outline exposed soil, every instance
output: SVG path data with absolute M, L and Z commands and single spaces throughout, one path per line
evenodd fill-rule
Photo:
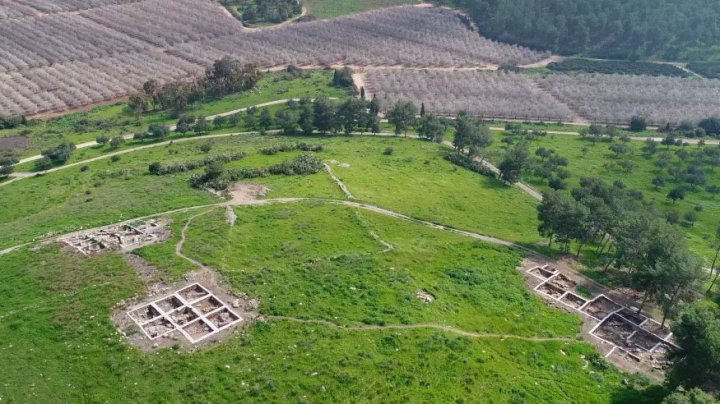
M 231 205 L 246 205 L 251 204 L 263 198 L 269 190 L 269 188 L 260 185 L 249 183 L 237 183 L 232 186 L 228 192 L 230 194 L 231 198 L 228 204 Z
M 13 152 L 16 151 L 20 151 L 29 147 L 30 146 L 30 142 L 28 138 L 23 136 L 14 136 L 10 137 L 0 137 L 0 151 L 9 151 Z

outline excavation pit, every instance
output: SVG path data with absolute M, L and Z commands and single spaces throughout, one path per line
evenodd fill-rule
M 601 320 L 608 316 L 611 313 L 621 309 L 621 306 L 615 303 L 603 295 L 599 295 L 601 296 L 596 297 L 593 301 L 586 305 L 583 311 L 587 313 L 597 319 Z
M 183 302 L 179 298 L 175 296 L 171 296 L 156 303 L 156 304 L 164 313 L 168 313 L 174 310 L 184 306 Z
M 203 319 L 199 319 L 189 324 L 182 329 L 184 334 L 186 334 L 187 338 L 193 343 L 198 342 L 204 339 L 213 333 L 213 328 L 207 323 Z
M 182 326 L 191 322 L 199 317 L 190 307 L 185 306 L 177 310 L 170 313 L 170 317 L 174 323 L 178 325 L 178 326 Z
M 626 319 L 633 323 L 637 325 L 640 325 L 644 323 L 647 319 L 646 317 L 628 308 L 624 308 L 618 313 L 620 314 Z
M 548 282 L 554 286 L 562 290 L 575 290 L 577 286 L 577 283 L 561 273 L 560 273 Z
M 545 283 L 543 284 L 538 286 L 537 290 L 555 299 L 558 299 L 566 292 L 561 289 L 549 283 Z
M 629 347 L 628 339 L 635 333 L 636 329 L 633 324 L 618 315 L 614 314 L 607 317 L 593 332 L 595 335 L 620 347 Z
M 661 338 L 666 339 L 670 336 L 671 332 L 668 326 L 661 326 L 661 324 L 649 318 L 642 326 L 643 329 L 657 335 Z
M 160 316 L 162 314 L 158 310 L 151 305 L 148 305 L 129 313 L 130 317 L 137 322 L 142 324 L 147 322 Z
M 193 302 L 203 297 L 208 296 L 209 292 L 203 288 L 199 285 L 195 284 L 188 287 L 177 293 L 187 302 Z
M 166 318 L 162 317 L 155 320 L 142 326 L 143 330 L 149 339 L 155 339 L 167 334 L 176 329 L 176 327 Z
M 588 301 L 570 292 L 568 292 L 561 300 L 561 302 L 565 303 L 567 305 L 576 309 L 579 309 Z
M 213 297 L 207 297 L 193 304 L 193 308 L 195 308 L 199 313 L 206 314 L 210 313 L 224 306 L 220 301 Z
M 99 254 L 107 250 L 119 250 L 128 251 L 166 239 L 169 235 L 165 228 L 169 222 L 166 220 L 160 220 L 152 219 L 145 222 L 131 223 L 127 223 L 109 226 L 103 228 L 79 232 L 59 239 L 61 241 L 84 255 L 92 255 Z
M 236 322 L 241 321 L 240 317 L 230 311 L 226 308 L 219 310 L 206 318 L 214 325 L 216 329 L 222 329 Z
M 548 268 L 540 267 L 534 267 L 527 272 L 541 279 L 548 279 L 554 275 L 555 275 L 556 271 L 547 269 Z
M 648 351 L 650 351 L 663 341 L 663 340 L 656 336 L 644 330 L 640 329 L 628 340 L 633 345 Z
M 124 335 L 140 348 L 151 350 L 177 345 L 191 347 L 204 341 L 215 341 L 229 335 L 232 327 L 242 323 L 248 323 L 257 317 L 257 302 L 244 294 L 230 295 L 216 284 L 213 277 L 206 274 L 194 276 L 208 281 L 207 287 L 195 282 L 177 287 L 167 287 L 162 291 L 166 294 L 157 296 L 151 301 L 142 302 L 126 311 L 117 314 L 114 318 Z M 140 327 L 142 333 L 132 332 Z

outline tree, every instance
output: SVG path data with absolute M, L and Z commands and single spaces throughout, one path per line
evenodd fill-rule
M 465 114 L 460 112 L 455 121 L 455 126 L 456 132 L 453 144 L 458 151 L 465 152 L 471 157 L 480 155 L 482 150 L 492 143 L 492 135 L 488 127 L 484 125 L 479 125 Z
M 420 114 L 421 118 L 423 115 L 424 117 L 426 113 L 425 108 L 425 104 L 423 103 L 421 103 Z
M 685 214 L 683 217 L 687 223 L 688 222 L 692 227 L 694 225 L 697 220 L 697 216 L 694 212 L 690 211 L 686 213 Z
M 254 108 L 248 108 L 245 112 L 244 116 L 244 120 L 245 126 L 249 129 L 255 129 L 256 125 L 256 108 L 252 107 Z
M 49 169 L 52 168 L 52 162 L 50 158 L 46 156 L 43 156 L 43 157 L 35 161 L 34 166 L 36 171 L 44 171 Z
M 213 96 L 220 96 L 231 93 L 252 89 L 260 78 L 260 74 L 257 68 L 254 64 L 244 64 L 226 56 L 221 59 L 215 61 L 212 66 L 206 70 L 204 81 L 204 85 L 207 91 Z
M 14 170 L 14 164 L 18 164 L 18 159 L 14 157 L 10 156 L 5 156 L 7 157 L 0 156 L 0 178 L 9 176 Z
M 701 120 L 698 124 L 698 127 L 704 130 L 707 135 L 712 135 L 716 136 L 720 135 L 720 118 L 716 117 L 712 117 L 714 118 L 709 118 Z
M 140 123 L 142 122 L 142 115 L 147 109 L 148 99 L 144 92 L 136 92 L 131 94 L 128 100 L 128 107 L 134 112 L 137 122 Z
M 336 126 L 335 119 L 335 108 L 333 103 L 328 98 L 323 96 L 316 99 L 313 104 L 313 122 L 315 127 L 322 133 L 328 133 Z
M 397 101 L 387 116 L 389 123 L 395 126 L 395 134 L 406 134 L 408 129 L 413 125 L 417 111 L 416 105 L 409 101 Z
M 309 99 L 304 99 L 300 101 L 299 121 L 299 125 L 304 135 L 308 136 L 312 135 L 314 127 L 314 111 L 312 103 Z
M 365 114 L 365 101 L 355 98 L 348 98 L 338 106 L 335 116 L 336 124 L 342 127 L 345 134 L 350 134 L 354 131 L 355 127 L 363 121 L 363 114 Z
M 121 135 L 112 138 L 109 143 L 110 147 L 110 148 L 115 149 L 119 148 L 121 145 L 125 143 L 125 138 Z
M 548 247 L 552 247 L 553 239 L 559 234 L 561 240 L 565 241 L 569 241 L 569 235 L 571 232 L 568 220 L 569 217 L 568 212 L 573 211 L 573 206 L 572 201 L 564 197 L 559 192 L 553 191 L 543 193 L 543 198 L 537 209 L 540 223 L 538 230 L 540 235 L 549 239 Z
M 717 379 L 720 371 L 720 313 L 717 308 L 713 308 L 706 305 L 694 304 L 686 307 L 672 327 L 675 341 L 682 349 L 670 355 L 673 362 L 667 378 L 669 384 L 674 387 L 681 386 L 688 388 L 701 386 L 711 380 Z
M 205 117 L 201 115 L 198 118 L 193 126 L 193 131 L 199 134 L 205 133 L 211 130 L 211 126 L 209 122 Z
M 157 107 L 158 102 L 159 104 L 159 92 L 161 88 L 160 84 L 155 80 L 152 79 L 147 81 L 143 85 L 143 90 L 147 98 L 151 104 L 154 111 Z
M 643 117 L 637 116 L 633 116 L 630 121 L 629 129 L 633 132 L 641 132 L 646 130 L 647 128 L 647 123 L 645 118 Z
M 298 130 L 298 117 L 295 111 L 287 110 L 278 110 L 275 115 L 278 123 L 282 129 L 284 135 L 296 135 Z
M 96 143 L 101 144 L 99 145 L 103 145 L 106 143 L 110 140 L 108 137 L 102 135 L 97 137 L 96 138 Z
M 657 145 L 657 141 L 656 141 L 652 138 L 647 138 L 642 148 L 643 152 L 649 155 L 655 154 L 657 151 L 658 146 Z
M 263 132 L 263 133 L 269 129 L 273 124 L 273 118 L 268 107 L 263 107 L 260 112 L 259 120 L 259 124 Z
M 224 127 L 227 123 L 229 119 L 225 116 L 220 115 L 220 116 L 215 117 L 213 120 L 213 125 L 215 129 L 220 129 Z
M 672 200 L 672 201 L 674 205 L 677 200 L 683 200 L 685 197 L 685 190 L 682 188 L 674 188 L 667 194 L 667 198 Z
M 529 150 L 526 142 L 521 142 L 513 146 L 508 149 L 503 160 L 498 167 L 500 171 L 500 178 L 509 183 L 514 183 L 519 181 L 523 170 L 525 169 L 529 159 Z
M 422 115 L 417 124 L 417 131 L 419 136 L 426 139 L 438 143 L 442 143 L 447 127 L 443 121 L 434 115 L 429 114 L 427 115 Z
M 353 87 L 354 83 L 352 76 L 352 71 L 347 67 L 343 67 L 345 68 L 335 70 L 332 81 L 332 85 L 338 87 Z
M 652 180 L 652 185 L 656 188 L 654 189 L 658 190 L 666 185 L 666 181 L 664 177 L 659 175 L 657 176 L 655 176 Z
M 716 404 L 717 402 L 712 396 L 704 392 L 698 388 L 693 388 L 689 390 L 675 391 L 664 398 L 661 404 Z
M 631 150 L 629 147 L 623 144 L 614 144 L 609 147 L 609 148 L 615 155 L 616 159 L 620 157 L 620 155 L 629 153 Z
M 70 143 L 63 143 L 53 148 L 44 150 L 42 153 L 43 156 L 47 157 L 52 164 L 64 164 L 69 158 L 72 152 L 76 148 L 74 144 Z

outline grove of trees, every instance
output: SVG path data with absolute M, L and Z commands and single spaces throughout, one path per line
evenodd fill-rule
M 707 50 L 720 44 L 720 4 L 714 1 L 702 0 L 638 0 L 634 1 L 608 0 L 444 0 L 440 2 L 461 7 L 472 16 L 483 35 L 496 40 L 567 55 L 579 54 L 609 59 L 625 59 L 658 58 L 666 60 L 700 60 L 708 58 L 713 54 Z

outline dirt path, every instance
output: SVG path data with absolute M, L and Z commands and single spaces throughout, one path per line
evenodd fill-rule
M 186 241 L 188 229 L 193 220 L 210 212 L 214 210 L 213 208 L 197 214 L 189 218 L 186 222 L 181 232 L 181 237 L 179 241 L 175 247 L 175 254 L 179 257 L 189 262 L 203 270 L 207 271 L 211 271 L 211 269 L 200 262 L 192 258 L 185 255 L 182 251 L 182 249 Z
M 208 116 L 204 119 L 210 121 L 217 117 L 222 117 L 232 115 L 236 113 L 244 112 L 253 107 L 258 108 L 288 103 L 290 101 L 299 101 L 299 98 L 293 98 L 291 99 L 282 99 L 258 104 L 228 111 L 213 115 Z M 90 141 L 75 145 L 76 149 L 80 149 L 90 147 L 94 147 L 100 145 L 95 141 Z M 35 161 L 41 159 L 43 155 L 35 155 L 20 160 L 16 165 Z M 122 135 L 125 140 L 130 140 L 134 137 L 133 133 Z M 174 131 L 176 129 L 176 125 L 169 125 L 168 127 L 170 131 Z M 178 142 L 181 139 L 177 139 Z M 51 170 L 46 171 L 50 172 Z
M 349 199 L 355 199 L 351 192 L 349 190 L 346 186 L 334 173 L 332 169 L 328 164 L 324 164 L 325 169 L 331 178 L 339 187 L 345 196 Z
M 560 342 L 577 343 L 577 338 L 559 337 L 532 337 L 509 334 L 480 333 L 459 329 L 451 326 L 434 323 L 407 324 L 389 325 L 358 325 L 352 326 L 340 325 L 329 321 L 323 320 L 302 319 L 298 318 L 283 316 L 266 316 L 265 319 L 276 321 L 285 321 L 303 324 L 314 324 L 326 326 L 347 331 L 367 331 L 400 330 L 434 329 L 467 337 L 474 338 L 501 339 L 511 339 L 534 342 Z

